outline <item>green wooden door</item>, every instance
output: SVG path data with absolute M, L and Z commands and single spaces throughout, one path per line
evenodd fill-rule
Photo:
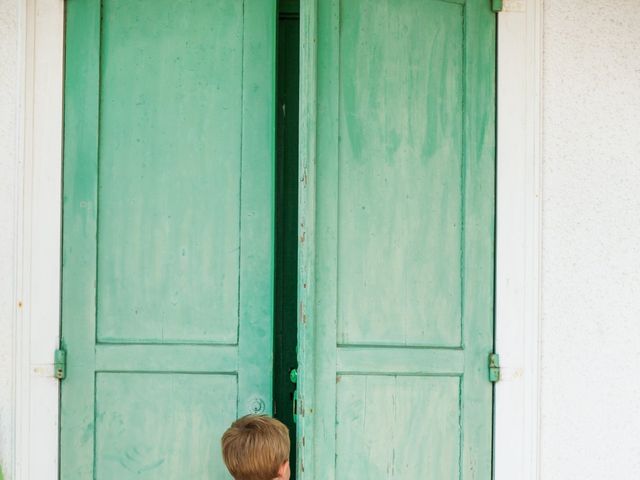
M 331 480 L 391 479 L 486 480 L 491 479 L 492 437 L 492 386 L 487 377 L 487 358 L 493 347 L 495 17 L 487 0 L 320 0 L 302 2 L 302 155 L 301 278 L 299 459 L 300 478 Z M 317 60 L 309 41 L 317 33 Z
M 62 343 L 67 352 L 68 370 L 61 392 L 61 478 L 65 480 L 111 479 L 228 479 L 220 455 L 219 438 L 235 417 L 251 412 L 270 412 L 272 403 L 274 138 L 275 100 L 275 0 L 67 0 L 66 51 Z

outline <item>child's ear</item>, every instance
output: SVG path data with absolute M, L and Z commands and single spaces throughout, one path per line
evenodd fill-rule
M 289 479 L 290 472 L 289 461 L 288 459 L 287 461 L 282 464 L 278 470 L 278 478 L 287 479 Z

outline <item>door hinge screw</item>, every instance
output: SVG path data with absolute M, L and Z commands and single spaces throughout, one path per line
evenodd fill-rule
M 500 381 L 500 368 L 499 355 L 495 353 L 491 353 L 489 356 L 489 380 L 494 383 Z
M 61 380 L 65 378 L 66 374 L 66 354 L 65 350 L 61 349 L 56 349 L 54 356 L 54 374 L 55 378 Z

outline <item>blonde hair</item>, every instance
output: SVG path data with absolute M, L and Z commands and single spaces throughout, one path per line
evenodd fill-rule
M 271 480 L 277 477 L 279 468 L 289 459 L 290 442 L 288 428 L 278 420 L 262 415 L 247 415 L 235 421 L 222 436 L 222 453 L 224 462 L 231 475 L 237 480 Z

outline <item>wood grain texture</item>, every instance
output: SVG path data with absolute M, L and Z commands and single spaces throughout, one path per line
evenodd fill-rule
M 156 372 L 167 370 L 175 372 L 222 373 L 234 373 L 238 371 L 238 346 L 200 345 L 177 345 L 119 344 L 101 344 L 96 346 L 95 353 L 95 363 L 97 371 L 142 372 Z
M 95 382 L 94 356 L 96 324 L 95 306 L 97 238 L 97 176 L 99 81 L 100 4 L 96 0 L 67 3 L 66 20 L 64 154 L 63 185 L 63 206 L 61 344 L 67 351 L 67 375 L 61 387 L 60 448 L 60 477 L 76 480 L 94 478 L 93 463 L 94 452 L 93 437 L 94 428 Z
M 304 369 L 302 382 L 313 382 L 314 396 L 305 402 L 305 415 L 299 423 L 306 433 L 299 447 L 305 467 L 300 478 L 349 479 L 425 478 L 490 480 L 491 476 L 492 386 L 487 377 L 487 355 L 493 350 L 493 277 L 494 183 L 495 17 L 486 1 L 449 2 L 414 0 L 318 0 L 317 12 L 309 5 L 310 24 L 317 20 L 317 69 L 303 63 L 302 71 L 317 77 L 317 97 L 303 97 L 302 102 L 317 102 L 317 130 L 302 130 L 307 146 L 316 141 L 317 155 L 301 158 L 301 165 L 315 165 L 315 203 L 306 203 L 301 219 L 314 218 L 314 250 L 313 305 L 304 307 L 314 315 L 305 340 L 313 349 L 313 370 Z
M 215 375 L 132 373 L 98 373 L 96 380 L 96 452 L 95 478 L 118 479 L 215 479 L 230 478 L 220 458 L 219 439 L 236 415 L 235 400 L 237 393 L 237 377 L 233 375 Z
M 202 0 L 165 1 L 147 0 L 127 1 L 111 0 L 103 3 L 101 40 L 98 268 L 98 341 L 162 342 L 183 341 L 230 343 L 237 342 L 240 234 L 240 190 L 242 127 L 243 5 L 239 1 L 209 2 Z
M 67 4 L 66 51 L 62 332 L 68 360 L 68 376 L 62 384 L 61 417 L 61 478 L 72 480 L 92 478 L 227 478 L 218 447 L 220 435 L 233 418 L 252 412 L 270 412 L 272 405 L 275 63 L 275 0 L 227 0 L 219 2 L 200 0 L 73 0 Z
M 354 343 L 449 346 L 459 346 L 461 342 L 461 217 L 463 16 L 461 7 L 453 3 L 401 1 L 342 1 L 340 7 L 339 66 L 340 70 L 338 206 L 338 342 L 346 344 Z
M 496 126 L 495 115 L 496 15 L 492 13 L 484 1 L 469 1 L 465 9 L 465 88 L 464 143 L 465 167 L 463 173 L 464 214 L 463 321 L 463 343 L 465 350 L 465 372 L 461 391 L 463 443 L 462 450 L 462 472 L 469 478 L 491 478 L 492 458 L 492 427 L 493 389 L 487 385 L 487 354 L 493 350 L 494 308 L 495 162 L 495 136 Z
M 338 195 L 338 262 L 340 266 L 338 310 L 338 339 L 340 343 L 458 346 L 461 340 L 461 216 L 463 16 L 460 5 L 428 1 L 422 8 L 411 1 L 389 2 L 350 1 L 340 3 L 340 105 Z
M 242 101 L 243 124 L 242 129 L 241 213 L 240 294 L 238 308 L 240 321 L 238 350 L 239 356 L 238 410 L 239 414 L 256 413 L 270 414 L 272 410 L 273 360 L 274 271 L 275 191 L 275 152 L 276 60 L 276 0 L 244 0 L 244 11 Z
M 337 349 L 336 369 L 339 375 L 351 373 L 368 374 L 373 373 L 417 375 L 445 375 L 454 376 L 463 374 L 465 362 L 463 349 L 442 349 L 398 347 L 380 348 L 370 346 L 368 347 L 346 347 Z
M 313 478 L 315 470 L 315 460 L 313 440 L 316 436 L 315 414 L 313 408 L 315 403 L 316 377 L 316 308 L 315 303 L 316 281 L 316 170 L 317 144 L 316 140 L 317 118 L 317 58 L 318 0 L 300 0 L 300 76 L 299 131 L 298 250 L 298 346 L 297 354 L 299 367 L 298 384 L 298 400 L 297 411 L 298 417 L 296 446 L 299 455 L 296 470 L 296 479 Z
M 460 379 L 455 377 L 370 376 L 341 376 L 337 390 L 336 471 L 339 478 L 359 479 L 364 478 L 397 479 L 460 479 L 460 469 L 458 454 L 460 450 L 459 420 L 460 415 L 458 399 Z

